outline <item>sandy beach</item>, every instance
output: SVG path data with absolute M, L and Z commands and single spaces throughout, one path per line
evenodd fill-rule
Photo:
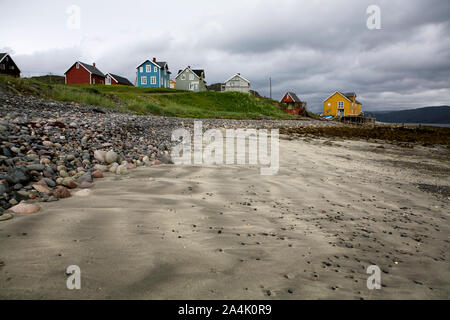
M 449 240 L 450 230 L 448 221 L 450 217 L 448 188 L 450 172 L 449 150 L 422 147 L 404 148 L 388 144 L 336 139 L 282 137 L 280 144 L 280 170 L 276 176 L 260 176 L 258 167 L 249 165 L 195 166 L 164 165 L 138 168 L 119 178 L 111 173 L 96 181 L 93 188 L 74 192 L 72 197 L 56 202 L 42 203 L 40 212 L 29 215 L 16 215 L 11 220 L 0 222 L 0 299 L 406 299 L 448 299 L 450 295 Z M 67 290 L 65 269 L 70 265 L 78 265 L 81 270 L 81 290 Z M 370 291 L 366 285 L 368 265 L 380 266 L 382 289 Z

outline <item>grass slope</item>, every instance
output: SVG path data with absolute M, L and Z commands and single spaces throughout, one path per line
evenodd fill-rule
M 38 96 L 59 101 L 68 101 L 119 109 L 124 112 L 131 111 L 138 114 L 148 114 L 168 116 L 202 118 L 262 119 L 260 118 L 288 119 L 293 117 L 281 111 L 278 102 L 269 99 L 257 97 L 248 94 L 236 92 L 204 92 L 198 93 L 169 89 L 157 88 L 153 89 L 122 86 L 88 85 L 67 85 L 44 82 L 34 79 L 16 78 L 0 75 L 0 87 L 13 92 Z

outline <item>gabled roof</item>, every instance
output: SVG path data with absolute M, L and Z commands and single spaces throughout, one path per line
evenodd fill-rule
M 133 85 L 127 78 L 123 77 L 120 76 L 115 74 L 109 73 L 107 73 L 107 74 L 120 84 L 133 86 Z
M 203 69 L 192 69 L 189 67 L 184 68 L 186 69 L 180 70 L 179 69 L 177 76 L 174 78 L 176 78 L 183 72 L 188 69 L 193 72 L 195 76 L 196 76 L 200 79 L 202 75 L 203 72 L 203 77 L 205 77 L 205 74 Z
M 160 68 L 164 68 L 167 64 L 167 62 L 163 62 L 165 61 L 161 62 L 156 62 L 156 63 Z
M 288 95 L 292 98 L 294 102 L 301 102 L 301 101 L 295 93 L 291 92 L 287 92 L 283 97 L 287 95 Z
M 195 70 L 191 70 L 199 77 L 203 76 L 202 75 L 202 73 L 204 77 L 205 76 L 204 71 L 203 69 L 193 69 Z
M 352 92 L 344 93 L 337 91 L 335 92 L 324 100 L 324 102 L 337 93 L 346 99 L 350 102 L 354 102 L 353 101 L 349 99 L 352 97 L 355 97 L 356 95 L 356 93 Z M 358 104 L 363 105 L 360 102 L 355 99 L 355 102 Z
M 102 77 L 106 77 L 101 71 L 92 65 L 87 64 L 79 61 L 77 61 L 63 74 L 65 74 L 77 63 L 78 63 L 83 67 L 89 72 L 92 74 Z
M 0 62 L 9 54 L 6 53 L 0 53 Z
M 135 68 L 137 69 L 143 65 L 144 64 L 148 62 L 152 63 L 153 64 L 159 68 L 164 68 L 167 64 L 167 69 L 168 67 L 167 62 L 163 61 L 158 62 L 158 61 L 155 62 L 151 60 L 148 59 L 146 60 L 138 66 Z
M 95 75 L 103 77 L 105 77 L 105 76 L 99 69 L 92 65 L 87 64 L 82 62 L 79 63 L 84 67 L 90 72 Z
M 356 93 L 354 92 L 348 92 L 346 93 L 340 93 L 343 95 L 349 98 L 351 97 L 355 97 L 356 95 Z
M 225 83 L 229 81 L 235 77 L 237 76 L 243 80 L 250 84 L 250 81 L 243 77 L 238 73 L 237 73 L 231 77 L 227 80 L 226 79 Z
M 325 99 L 324 102 L 337 93 L 338 94 L 340 95 L 347 100 L 351 102 L 354 102 L 352 101 L 346 96 L 342 93 L 337 91 L 335 92 Z

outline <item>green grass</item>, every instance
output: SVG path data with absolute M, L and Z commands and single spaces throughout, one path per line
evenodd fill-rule
M 277 101 L 237 92 L 204 92 L 198 93 L 162 88 L 153 89 L 122 86 L 88 85 L 69 85 L 50 83 L 38 79 L 20 78 L 14 78 L 0 74 L 0 88 L 17 93 L 32 95 L 59 101 L 68 101 L 117 109 L 126 112 L 131 112 L 139 114 L 148 114 L 168 116 L 202 118 L 258 119 L 262 118 L 283 119 L 291 119 L 295 117 L 282 112 Z

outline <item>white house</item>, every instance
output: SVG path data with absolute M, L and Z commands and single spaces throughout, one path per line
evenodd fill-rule
M 241 76 L 240 73 L 238 73 L 231 77 L 225 82 L 223 91 L 230 91 L 249 92 L 250 90 L 250 81 Z

